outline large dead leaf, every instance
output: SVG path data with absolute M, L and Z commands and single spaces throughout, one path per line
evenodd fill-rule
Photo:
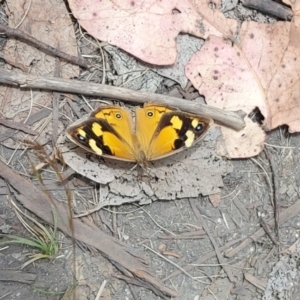
M 101 40 L 117 46 L 146 62 L 158 65 L 169 65 L 174 63 L 177 55 L 176 44 L 176 37 L 181 32 L 189 33 L 198 37 L 205 38 L 212 34 L 219 36 L 224 36 L 231 38 L 236 30 L 236 23 L 234 20 L 226 19 L 222 13 L 209 7 L 210 3 L 206 0 L 197 1 L 195 4 L 188 0 L 179 0 L 175 1 L 163 0 L 159 1 L 155 0 L 145 0 L 141 1 L 121 0 L 114 1 L 108 0 L 99 1 L 91 0 L 68 0 L 71 9 L 75 17 L 83 28 L 91 35 Z
M 43 1 L 39 0 L 31 2 L 23 0 L 15 1 L 7 0 L 7 11 L 9 19 L 9 27 L 15 27 L 20 23 L 19 29 L 39 40 L 51 46 L 59 49 L 69 54 L 77 56 L 77 50 L 75 36 L 72 24 L 65 6 L 63 2 L 58 0 L 48 1 Z M 44 107 L 50 107 L 48 115 L 51 121 L 51 111 L 53 94 L 36 90 L 31 92 L 5 86 L 0 86 L 0 99 L 1 111 L 5 118 L 10 119 L 16 122 L 22 122 L 27 121 L 44 131 L 38 140 L 42 143 L 49 141 L 49 134 L 51 134 L 51 125 L 46 125 L 48 120 L 41 120 L 47 127 L 46 131 L 40 124 L 34 122 L 35 118 L 40 119 L 45 116 L 38 117 L 40 109 Z M 55 58 L 45 54 L 34 47 L 28 45 L 15 39 L 10 38 L 7 43 L 3 51 L 4 58 L 17 68 L 21 68 L 24 72 L 39 75 L 50 75 L 54 76 L 55 64 Z M 62 61 L 60 64 L 60 76 L 66 78 L 70 78 L 78 76 L 79 68 Z M 0 140 L 3 141 L 8 134 L 13 135 L 15 131 L 0 126 Z M 3 142 L 7 147 L 14 147 L 17 145 L 13 139 L 8 139 Z M 14 139 L 20 139 L 24 138 L 24 134 L 14 135 Z
M 190 61 L 186 68 L 186 74 L 201 94 L 205 95 L 207 103 L 228 110 L 236 110 L 241 109 L 248 113 L 257 107 L 265 118 L 263 124 L 266 130 L 270 130 L 284 124 L 289 125 L 289 132 L 300 131 L 300 72 L 300 62 L 298 58 L 300 54 L 298 15 L 293 22 L 278 22 L 274 24 L 260 24 L 253 22 L 244 22 L 241 28 L 239 43 L 235 44 L 215 36 L 211 36 L 200 50 Z M 263 147 L 264 134 L 260 127 L 248 120 L 246 128 L 238 133 L 226 128 L 222 128 L 226 142 L 226 149 L 222 154 L 226 153 L 230 157 L 248 157 L 258 154 Z

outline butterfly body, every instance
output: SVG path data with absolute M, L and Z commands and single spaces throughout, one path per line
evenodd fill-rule
M 78 124 L 68 127 L 66 133 L 68 138 L 76 144 L 90 152 L 106 157 L 127 161 L 135 162 L 142 166 L 146 166 L 148 162 L 168 156 L 188 148 L 204 136 L 211 124 L 213 120 L 186 113 L 167 106 L 155 104 L 147 104 L 142 107 L 137 107 L 135 114 L 135 127 L 129 110 L 116 106 L 103 106 L 93 111 L 88 119 Z

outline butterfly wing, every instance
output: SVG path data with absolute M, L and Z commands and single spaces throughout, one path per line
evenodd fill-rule
M 146 117 L 137 119 L 137 122 L 143 122 L 142 126 L 136 127 L 139 128 L 152 127 L 152 134 L 150 140 L 148 135 L 147 140 L 148 145 L 146 149 L 146 157 L 148 161 L 159 159 L 179 152 L 191 146 L 196 142 L 203 138 L 208 129 L 212 123 L 211 119 L 202 117 L 179 111 L 167 107 L 165 112 L 162 112 L 157 119 L 154 128 L 153 125 L 153 121 L 151 121 Z M 138 134 L 144 136 L 144 132 Z
M 116 106 L 100 106 L 89 115 L 93 118 L 102 119 L 107 121 L 125 141 L 129 144 L 131 148 L 134 148 L 132 136 L 134 131 L 132 120 L 132 116 L 129 110 L 125 108 L 123 108 Z
M 136 108 L 136 135 L 139 142 L 141 146 L 142 152 L 143 150 L 145 154 L 148 151 L 151 141 L 159 123 L 163 115 L 168 112 L 172 112 L 174 109 L 170 108 L 166 106 L 153 104 L 145 104 L 144 107 L 140 107 Z
M 88 151 L 103 156 L 126 161 L 136 161 L 136 152 L 133 143 L 132 131 L 133 129 L 131 116 L 128 110 L 112 106 L 108 106 L 106 107 L 101 107 L 94 111 L 87 120 L 75 125 L 68 127 L 66 133 L 68 138 L 74 143 Z

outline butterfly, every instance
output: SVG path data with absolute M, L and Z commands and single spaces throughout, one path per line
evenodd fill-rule
M 180 111 L 178 109 L 163 105 L 157 104 L 145 104 L 144 107 L 137 107 L 135 111 L 135 123 L 133 120 L 131 113 L 128 109 L 117 106 L 101 106 L 94 110 L 86 120 L 78 124 L 74 124 L 67 128 L 66 135 L 72 142 L 88 151 L 101 156 L 125 161 L 134 162 L 144 167 L 148 166 L 148 162 L 166 157 L 172 155 L 190 147 L 203 137 L 213 122 L 212 119 L 203 117 Z

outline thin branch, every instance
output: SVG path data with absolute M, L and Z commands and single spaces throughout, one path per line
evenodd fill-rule
M 143 104 L 148 102 L 157 103 L 179 108 L 180 110 L 214 119 L 218 123 L 227 126 L 236 130 L 240 130 L 246 126 L 244 120 L 245 114 L 243 111 L 233 112 L 227 111 L 210 106 L 196 103 L 181 99 L 160 94 L 145 92 L 135 91 L 123 88 L 75 80 L 52 77 L 48 77 L 38 76 L 0 69 L 0 83 L 26 88 L 39 89 L 72 93 L 89 95 L 95 97 L 107 97 L 113 99 L 118 99 L 127 102 L 134 102 L 139 104 Z
M 87 69 L 91 66 L 88 61 L 81 57 L 78 57 L 70 55 L 40 41 L 22 31 L 17 29 L 11 28 L 2 24 L 0 24 L 0 31 L 5 34 L 9 37 L 13 37 L 33 46 L 38 49 L 46 53 L 60 58 L 66 61 L 71 63 L 82 67 Z

